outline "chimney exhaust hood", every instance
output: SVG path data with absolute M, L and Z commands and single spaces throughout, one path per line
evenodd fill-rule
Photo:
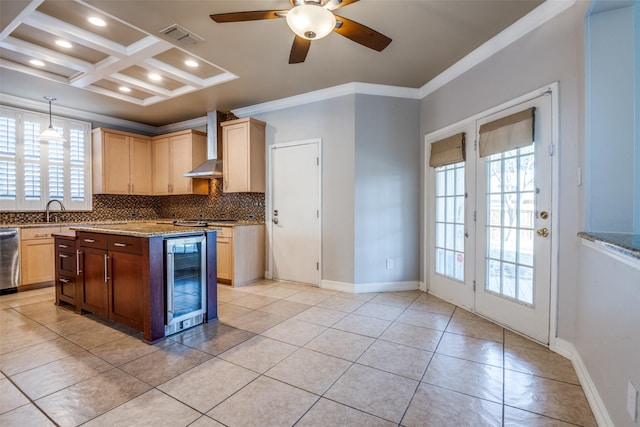
M 182 175 L 186 177 L 205 179 L 214 178 L 222 178 L 223 163 L 222 158 L 222 131 L 219 122 L 227 120 L 227 114 L 216 111 L 207 112 L 207 160 L 188 173 Z

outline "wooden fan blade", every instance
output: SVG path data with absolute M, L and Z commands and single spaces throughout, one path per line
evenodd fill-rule
M 311 44 L 311 40 L 300 37 L 296 35 L 290 53 L 289 64 L 301 63 L 305 61 L 308 52 Z
M 332 4 L 327 7 L 330 10 L 335 10 L 345 6 L 347 6 L 360 0 L 332 0 Z
M 211 19 L 218 23 L 238 22 L 259 20 L 280 18 L 282 14 L 286 14 L 287 10 L 267 10 L 263 11 L 251 11 L 214 14 L 210 15 Z
M 381 51 L 387 47 L 392 40 L 388 37 L 366 26 L 338 15 L 336 15 L 337 24 L 334 31 L 345 37 L 346 37 L 357 43 L 377 51 Z

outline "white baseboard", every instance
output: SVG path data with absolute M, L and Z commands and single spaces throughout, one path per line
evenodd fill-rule
M 573 344 L 560 338 L 555 338 L 555 346 L 551 350 L 571 360 L 577 376 L 599 427 L 615 427 L 588 371 L 579 353 Z
M 351 293 L 389 292 L 415 290 L 419 289 L 420 282 L 416 281 L 398 282 L 392 282 L 370 283 L 358 284 L 325 280 L 322 280 L 320 286 L 322 288 Z

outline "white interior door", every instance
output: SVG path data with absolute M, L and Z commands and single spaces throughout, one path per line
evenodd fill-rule
M 320 159 L 319 140 L 313 140 L 282 144 L 277 144 L 271 147 L 271 214 L 272 277 L 276 279 L 318 285 L 320 278 Z
M 552 157 L 552 125 L 551 96 L 543 95 L 532 100 L 479 120 L 478 126 L 535 106 L 534 121 L 534 143 L 528 146 L 479 158 L 477 164 L 476 282 L 475 309 L 479 314 L 496 321 L 541 342 L 549 343 L 549 325 L 551 274 L 551 251 Z

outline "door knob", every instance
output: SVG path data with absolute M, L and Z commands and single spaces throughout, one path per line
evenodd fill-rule
M 547 237 L 549 234 L 549 232 L 547 228 L 542 228 L 538 230 L 537 229 L 537 234 L 542 237 Z
M 276 224 L 278 224 L 278 218 L 276 217 L 273 218 L 273 223 Z

